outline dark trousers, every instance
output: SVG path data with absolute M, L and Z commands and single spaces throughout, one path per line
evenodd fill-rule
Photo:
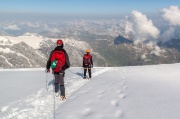
M 60 92 L 61 96 L 65 96 L 65 92 L 64 79 L 64 73 L 60 73 L 58 74 L 54 74 L 55 80 L 54 85 L 55 83 L 55 92 L 58 92 L 59 88 L 59 83 L 60 85 Z
M 88 70 L 89 78 L 91 78 L 91 68 L 89 68 L 84 67 L 84 77 L 86 77 L 86 74 L 88 68 Z

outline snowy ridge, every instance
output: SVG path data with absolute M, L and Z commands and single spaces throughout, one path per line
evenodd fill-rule
M 38 37 L 42 37 L 40 38 L 44 37 L 36 33 L 32 33 L 26 32 L 28 33 L 23 34 L 23 36 L 27 36 Z
M 20 53 L 17 53 L 18 56 L 22 56 L 23 57 L 27 60 L 29 65 L 32 67 L 32 64 L 31 64 L 29 59 L 27 57 Z
M 165 65 L 137 66 L 125 67 L 96 67 L 92 69 L 92 74 L 93 78 L 89 80 L 82 79 L 83 73 L 83 69 L 78 67 L 73 67 L 66 71 L 65 78 L 66 95 L 67 97 L 66 101 L 60 101 L 59 97 L 55 97 L 55 102 L 54 104 L 53 83 L 53 75 L 44 73 L 43 69 L 24 71 L 26 70 L 18 71 L 0 71 L 1 79 L 0 84 L 6 84 L 11 80 L 12 83 L 0 86 L 0 95 L 2 95 L 0 102 L 1 107 L 0 110 L 0 119 L 26 119 L 24 118 L 32 119 L 36 118 L 49 119 L 57 118 L 68 119 L 178 119 L 180 115 L 179 110 L 180 105 L 179 101 L 180 97 L 179 93 L 180 87 L 180 72 L 179 74 L 180 64 L 167 64 Z M 46 76 L 48 83 L 48 92 L 46 89 L 45 82 Z M 24 81 L 29 84 L 24 86 L 24 85 Z M 13 94 L 15 90 L 16 95 Z M 25 91 L 23 95 L 23 91 Z
M 122 109 L 119 106 L 121 102 L 126 96 L 126 90 L 128 87 L 126 84 L 126 78 L 125 74 L 126 72 L 125 68 L 106 68 L 96 73 L 97 75 L 95 78 L 92 79 L 92 81 L 85 85 L 77 92 L 72 96 L 67 101 L 64 105 L 59 107 L 57 110 L 57 118 L 70 119 L 86 119 L 84 118 L 93 119 L 118 119 L 122 117 L 123 113 Z M 65 112 L 69 112 L 68 109 L 72 107 L 73 107 L 77 108 L 72 110 L 70 115 L 66 115 Z M 114 72 L 119 73 L 121 73 L 121 76 L 117 75 L 110 75 L 114 73 Z M 104 73 L 100 73 L 104 71 L 107 71 Z M 79 103 L 77 102 L 81 102 L 81 104 Z M 97 74 L 101 74 L 102 75 L 99 75 Z M 93 76 L 95 75 L 94 73 Z M 89 97 L 88 99 L 86 98 Z M 111 110 L 110 112 L 108 111 Z
M 6 53 L 13 53 L 15 52 L 9 49 L 11 48 L 0 48 L 0 51 Z
M 45 67 L 44 69 L 42 68 L 17 68 L 15 69 L 0 69 L 1 72 L 5 72 L 10 71 L 8 72 L 21 71 L 19 72 L 24 71 L 39 71 L 40 70 L 45 71 Z
M 24 42 L 28 45 L 35 49 L 36 49 L 40 48 L 39 44 L 44 40 L 44 38 L 35 36 L 20 36 L 16 37 L 8 36 L 3 36 L 11 42 L 11 45 L 18 44 L 16 43 Z
M 4 59 L 6 60 L 4 61 L 8 63 L 6 64 L 9 64 L 12 68 L 13 66 L 14 65 L 10 63 L 7 59 L 7 58 L 1 55 L 0 56 Z
M 5 36 L 0 36 L 0 45 L 10 45 L 11 43 L 8 38 L 4 37 Z
M 31 119 L 38 118 L 46 118 L 50 119 L 53 118 L 54 104 L 53 100 L 54 96 L 54 92 L 53 94 L 54 89 L 53 84 L 53 80 L 51 80 L 48 85 L 48 90 L 47 92 L 46 88 L 42 88 L 34 94 L 22 99 L 11 103 L 6 106 L 2 107 L 0 111 L 1 115 L 0 118 L 3 119 L 7 119 L 14 118 L 23 119 L 27 118 Z M 72 79 L 67 78 L 65 81 L 66 89 L 67 90 L 66 94 L 67 98 L 68 98 L 81 87 L 89 81 L 90 80 L 82 80 L 82 78 L 78 75 L 73 77 L 72 78 Z M 96 68 L 97 72 L 93 73 L 94 78 L 95 77 L 109 70 L 109 68 L 105 68 L 107 69 L 97 69 Z M 55 97 L 56 106 L 55 108 L 59 107 L 60 105 L 64 103 L 65 102 L 60 101 L 60 98 Z M 29 69 L 22 69 L 21 71 L 26 71 Z M 33 69 L 29 70 L 30 71 Z M 20 71 L 20 69 L 18 70 Z
M 90 50 L 91 46 L 89 44 L 84 41 L 79 41 L 72 38 L 66 38 L 64 39 L 65 43 L 66 43 L 73 47 L 75 47 L 79 49 L 84 50 L 85 51 L 88 47 Z

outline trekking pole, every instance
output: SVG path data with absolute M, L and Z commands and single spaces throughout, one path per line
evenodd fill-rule
M 91 67 L 91 77 L 92 79 L 92 74 L 94 70 L 93 68 L 93 64 Z
M 55 103 L 56 105 L 55 98 L 55 75 L 54 78 L 54 91 L 53 96 L 54 94 L 53 98 L 54 96 L 54 110 L 53 115 L 54 119 L 56 119 L 55 116 L 55 105 L 56 107 Z
M 46 75 L 46 89 L 48 92 L 48 84 L 47 84 L 48 72 Z
M 84 79 L 84 67 L 82 67 L 82 79 Z
M 47 84 L 48 72 L 49 71 L 45 70 L 46 76 L 46 89 L 48 92 L 48 84 Z

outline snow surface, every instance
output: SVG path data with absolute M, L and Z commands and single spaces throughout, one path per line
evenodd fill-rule
M 43 69 L 1 69 L 0 72 L 0 96 L 1 94 L 0 103 L 0 119 L 54 119 L 52 118 L 61 119 L 178 119 L 180 115 L 180 64 L 167 64 L 165 65 L 137 66 L 131 67 L 96 67 L 92 69 L 92 74 L 93 78 L 89 80 L 82 79 L 83 68 L 74 67 L 67 70 L 65 76 L 66 97 L 67 96 L 66 101 L 61 101 L 58 96 L 54 98 L 53 87 L 53 74 L 46 74 Z M 46 78 L 47 80 L 48 87 L 46 91 Z

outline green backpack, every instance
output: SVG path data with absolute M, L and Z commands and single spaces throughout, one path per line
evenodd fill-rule
M 52 69 L 56 68 L 57 64 L 57 60 L 53 60 L 51 63 L 51 67 Z

